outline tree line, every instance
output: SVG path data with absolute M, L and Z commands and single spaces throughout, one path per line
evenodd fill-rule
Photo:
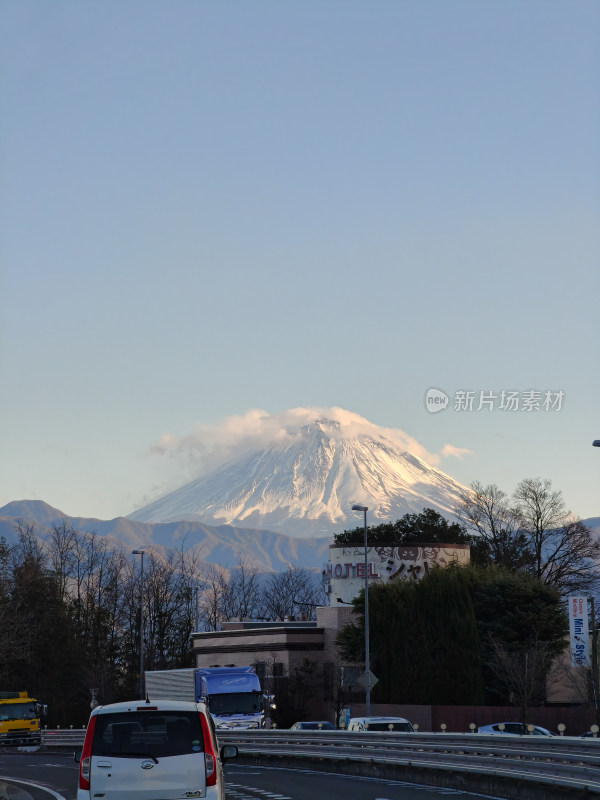
M 535 478 L 522 480 L 510 497 L 495 484 L 486 486 L 474 481 L 470 489 L 462 492 L 455 513 L 460 522 L 450 522 L 433 509 L 425 509 L 419 514 L 407 514 L 394 523 L 388 522 L 367 528 L 368 544 L 374 546 L 379 544 L 436 543 L 470 544 L 470 563 L 484 567 L 492 566 L 537 578 L 547 585 L 555 588 L 563 595 L 578 593 L 593 594 L 600 588 L 598 561 L 600 557 L 600 542 L 595 540 L 589 528 L 567 509 L 561 492 L 553 489 L 550 480 Z M 335 545 L 354 544 L 362 546 L 364 541 L 364 527 L 359 527 L 334 535 Z
M 431 508 L 420 514 L 407 514 L 400 520 L 367 528 L 367 545 L 417 543 L 469 543 L 472 563 L 464 567 L 434 568 L 419 581 L 394 580 L 369 587 L 369 612 L 371 663 L 379 681 L 372 691 L 373 702 L 432 704 L 517 704 L 524 720 L 528 706 L 544 703 L 548 676 L 558 670 L 559 655 L 565 652 L 568 624 L 565 597 L 570 594 L 594 595 L 598 592 L 600 546 L 587 526 L 568 512 L 560 492 L 553 490 L 549 481 L 538 478 L 521 481 L 511 497 L 494 485 L 486 486 L 476 483 L 462 495 L 456 514 L 460 521 L 451 523 Z M 345 660 L 360 664 L 364 659 L 364 591 L 353 602 L 359 620 L 344 627 L 338 637 L 338 645 Z M 364 544 L 364 528 L 358 527 L 334 536 L 335 544 Z
M 7 691 L 27 691 L 49 706 L 49 725 L 84 724 L 89 713 L 92 687 L 98 690 L 98 699 L 104 703 L 130 698 L 137 693 L 140 659 L 140 602 L 143 602 L 145 670 L 194 667 L 191 637 L 193 630 L 218 630 L 225 621 L 237 618 L 282 619 L 287 616 L 313 618 L 316 606 L 325 600 L 321 583 L 307 570 L 291 566 L 277 573 L 261 574 L 258 567 L 241 557 L 236 569 L 228 570 L 200 561 L 191 550 L 155 552 L 148 546 L 144 551 L 143 593 L 141 589 L 141 560 L 101 536 L 76 530 L 65 520 L 41 532 L 33 525 L 17 523 L 15 544 L 0 538 L 0 689 Z
M 561 495 L 546 480 L 522 480 L 511 498 L 495 486 L 472 485 L 456 511 L 460 522 L 450 522 L 430 508 L 368 529 L 368 544 L 469 543 L 472 563 L 469 567 L 431 570 L 421 581 L 392 580 L 369 588 L 372 665 L 380 681 L 373 691 L 373 702 L 463 704 L 515 702 L 523 707 L 543 700 L 546 677 L 564 646 L 567 622 L 563 598 L 568 593 L 594 594 L 597 590 L 599 546 L 586 526 L 567 512 Z M 154 551 L 145 547 L 143 593 L 140 584 L 140 559 L 104 537 L 76 530 L 65 520 L 39 532 L 34 525 L 17 524 L 15 545 L 0 539 L 0 690 L 27 690 L 49 706 L 51 726 L 86 722 L 93 687 L 102 703 L 132 698 L 137 692 L 140 657 L 140 599 L 143 604 L 145 669 L 167 669 L 194 666 L 191 632 L 219 630 L 225 621 L 240 618 L 272 620 L 315 616 L 315 607 L 327 603 L 322 585 L 311 572 L 291 566 L 277 573 L 266 574 L 242 557 L 232 571 L 200 561 L 191 550 Z M 348 669 L 364 660 L 364 595 L 353 601 L 358 620 L 339 635 L 340 660 L 322 674 L 309 659 L 288 679 L 289 707 L 301 708 L 309 697 L 320 696 L 338 710 L 354 692 Z M 335 544 L 363 544 L 364 529 L 360 527 L 334 535 Z

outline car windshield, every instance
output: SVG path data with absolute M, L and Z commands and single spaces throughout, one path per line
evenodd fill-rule
M 250 693 L 238 693 L 214 694 L 209 696 L 209 707 L 212 714 L 219 716 L 238 714 L 254 714 L 262 712 L 262 694 L 258 692 Z
M 138 712 L 97 714 L 92 749 L 92 755 L 133 757 L 137 756 L 160 757 L 202 752 L 204 749 L 201 725 L 198 713 L 183 711 L 171 711 L 157 712 L 142 711 Z

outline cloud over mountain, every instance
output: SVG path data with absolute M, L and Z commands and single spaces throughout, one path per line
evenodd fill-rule
M 190 434 L 179 436 L 167 433 L 162 435 L 150 451 L 157 456 L 166 456 L 186 461 L 198 477 L 216 469 L 225 463 L 254 451 L 265 450 L 287 443 L 291 444 L 302 435 L 302 430 L 312 422 L 323 419 L 338 423 L 347 437 L 367 436 L 376 439 L 382 439 L 395 444 L 402 451 L 407 451 L 433 465 L 439 465 L 444 457 L 461 457 L 472 452 L 446 443 L 439 454 L 430 452 L 413 437 L 399 429 L 378 426 L 358 414 L 338 407 L 324 408 L 305 408 L 297 407 L 273 415 L 261 409 L 251 409 L 240 415 L 233 415 L 212 426 L 197 424 Z

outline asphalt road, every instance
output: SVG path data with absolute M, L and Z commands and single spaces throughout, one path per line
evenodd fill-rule
M 480 796 L 450 789 L 420 786 L 402 782 L 346 776 L 313 771 L 247 766 L 231 761 L 225 765 L 227 800 L 353 800 L 445 800 L 476 800 Z M 76 800 L 77 768 L 71 753 L 25 753 L 5 751 L 0 754 L 0 800 L 61 800 Z
M 10 800 L 51 800 L 57 794 L 69 800 L 75 800 L 78 774 L 78 766 L 73 760 L 73 753 L 47 753 L 37 752 L 29 753 L 5 749 L 0 754 L 0 800 L 6 797 Z M 23 780 L 27 783 L 17 783 Z

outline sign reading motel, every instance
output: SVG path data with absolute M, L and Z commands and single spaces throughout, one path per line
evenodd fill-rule
M 420 544 L 416 545 L 390 546 L 380 545 L 367 548 L 366 566 L 364 546 L 329 546 L 329 560 L 323 567 L 322 577 L 332 605 L 351 602 L 364 587 L 365 573 L 369 583 L 383 582 L 391 579 L 418 580 L 434 566 L 447 566 L 451 564 L 468 564 L 470 559 L 469 545 L 447 544 Z

